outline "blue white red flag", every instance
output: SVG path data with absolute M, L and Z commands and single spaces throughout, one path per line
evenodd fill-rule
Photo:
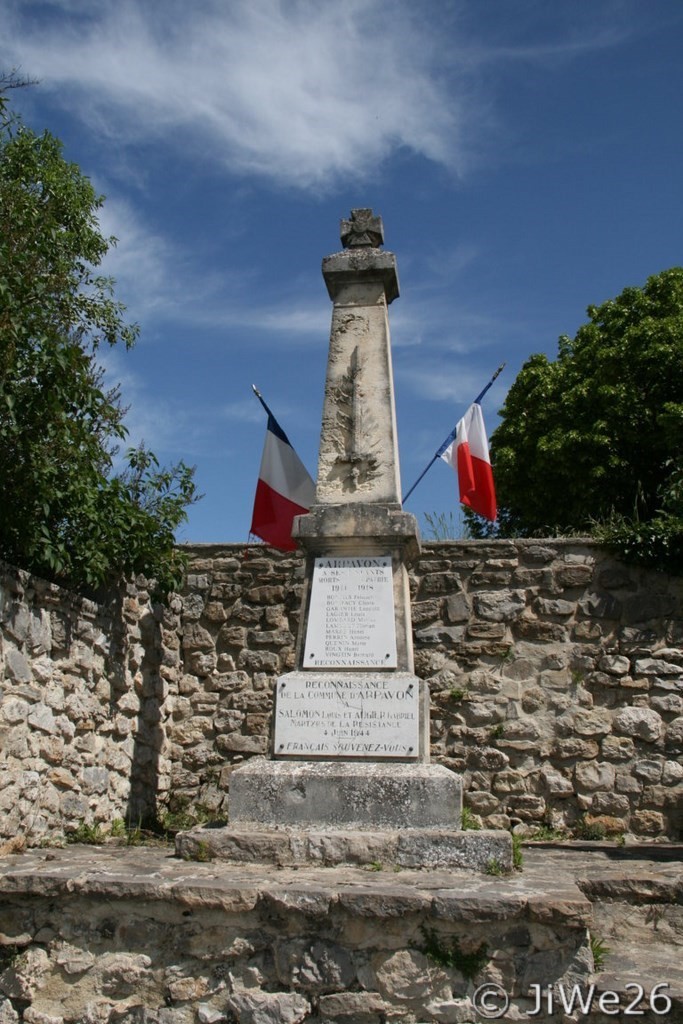
M 455 436 L 444 450 L 439 452 L 440 457 L 457 471 L 460 495 L 460 502 L 471 508 L 475 512 L 494 522 L 497 516 L 496 497 L 487 439 L 481 406 L 475 402 L 469 408 L 455 428 Z
M 286 435 L 258 393 L 256 392 L 268 414 L 268 422 L 253 510 L 251 532 L 267 543 L 282 550 L 296 550 L 296 544 L 291 535 L 294 517 L 307 513 L 315 499 L 315 484 L 291 445 Z

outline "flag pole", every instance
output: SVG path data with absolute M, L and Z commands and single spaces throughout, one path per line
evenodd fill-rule
M 252 388 L 253 392 L 259 401 L 266 412 L 268 416 L 275 418 L 260 392 L 253 383 Z
M 402 504 L 404 504 L 425 476 L 431 467 L 456 437 L 457 425 L 436 452 L 428 464 L 415 482 L 402 499 Z M 473 404 L 479 404 L 483 398 L 504 368 L 506 364 L 504 361 L 498 368 L 488 383 L 474 400 Z

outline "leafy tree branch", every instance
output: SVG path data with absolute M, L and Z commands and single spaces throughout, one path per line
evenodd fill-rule
M 113 473 L 114 457 L 127 435 L 119 388 L 105 389 L 96 353 L 101 345 L 133 347 L 139 327 L 124 322 L 125 307 L 114 298 L 114 281 L 96 271 L 115 238 L 102 236 L 97 217 L 103 201 L 78 166 L 64 159 L 61 142 L 48 132 L 36 135 L 7 110 L 7 75 L 0 83 L 0 558 L 68 585 L 95 588 L 135 572 L 156 578 L 160 593 L 166 593 L 179 583 L 183 564 L 174 544 L 174 531 L 185 520 L 187 506 L 197 499 L 192 469 L 181 462 L 170 468 L 160 468 L 155 456 L 144 448 L 129 450 L 124 473 Z

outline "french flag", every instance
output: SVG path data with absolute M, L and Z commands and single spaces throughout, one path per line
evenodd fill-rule
M 297 546 L 291 535 L 294 517 L 308 512 L 315 499 L 315 484 L 297 455 L 284 432 L 256 389 L 255 393 L 268 413 L 268 422 L 253 510 L 251 532 L 267 543 L 279 549 L 287 551 L 295 550 Z
M 455 431 L 455 437 L 443 451 L 439 453 L 441 458 L 456 470 L 459 482 L 460 502 L 491 521 L 495 521 L 497 514 L 496 498 L 487 438 L 481 407 L 476 401 L 469 408 L 457 425 Z

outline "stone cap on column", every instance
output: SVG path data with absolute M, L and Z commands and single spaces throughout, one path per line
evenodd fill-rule
M 334 301 L 338 298 L 342 289 L 350 285 L 367 282 L 378 282 L 383 284 L 387 305 L 399 296 L 399 286 L 395 254 L 377 249 L 367 248 L 356 248 L 342 251 L 325 257 L 322 262 L 322 271 L 330 298 Z
M 379 248 L 384 242 L 383 220 L 366 207 L 351 210 L 350 220 L 342 219 L 340 223 L 340 235 L 344 250 L 323 259 L 322 270 L 330 297 L 333 301 L 338 298 L 342 288 L 352 284 L 377 282 L 382 283 L 387 305 L 400 295 L 395 255 L 390 252 L 383 252 Z
M 348 544 L 356 550 L 366 547 L 391 547 L 400 548 L 407 563 L 413 561 L 420 553 L 419 533 L 415 516 L 402 510 L 400 504 L 386 505 L 357 502 L 348 504 L 314 505 L 307 514 L 295 517 L 292 534 L 303 549 L 315 554 L 320 553 L 323 547 Z

